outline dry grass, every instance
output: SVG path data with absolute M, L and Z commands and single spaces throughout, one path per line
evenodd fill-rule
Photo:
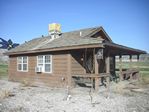
M 8 96 L 12 96 L 12 93 L 8 90 L 0 90 L 0 99 L 4 99 L 10 97 Z
M 142 83 L 145 84 L 149 84 L 149 76 L 143 76 L 142 79 Z
M 124 95 L 131 95 L 131 93 L 129 89 L 125 89 L 129 87 L 129 82 L 124 81 L 120 81 L 122 82 L 116 83 L 111 84 L 114 86 L 112 88 L 113 92 Z
M 112 88 L 113 92 L 123 95 L 130 96 L 134 96 L 135 93 L 145 93 L 145 91 L 144 87 L 147 86 L 145 87 L 149 86 L 145 83 L 143 81 L 143 84 L 141 80 L 141 82 L 139 81 L 130 82 L 128 81 L 122 81 L 118 83 L 112 83 Z
M 30 82 L 26 80 L 24 80 L 21 82 L 23 87 L 26 87 L 31 86 Z

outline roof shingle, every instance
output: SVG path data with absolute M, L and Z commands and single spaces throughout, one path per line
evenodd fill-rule
M 49 39 L 52 37 L 50 35 L 48 36 L 37 38 L 31 40 L 13 49 L 12 49 L 6 53 L 7 55 L 23 53 L 37 52 L 41 52 L 48 49 L 49 52 L 49 49 L 62 48 L 62 49 L 70 47 L 82 46 L 87 45 L 97 45 L 98 47 L 102 45 L 102 47 L 105 46 L 111 47 L 115 47 L 117 50 L 117 55 L 121 49 L 123 53 L 128 54 L 130 54 L 127 52 L 131 52 L 135 54 L 143 54 L 147 52 L 143 51 L 140 50 L 136 49 L 135 49 L 120 45 L 113 43 L 111 39 L 106 33 L 102 27 L 96 27 L 92 28 L 88 28 L 75 31 L 68 32 L 64 33 L 61 34 L 59 38 L 53 40 Z M 102 30 L 103 32 L 106 36 L 106 38 L 93 38 L 92 36 L 96 34 L 98 32 Z M 81 35 L 80 37 L 80 33 L 81 31 Z
M 60 38 L 55 39 L 51 41 L 50 38 L 50 36 L 47 36 L 33 39 L 29 41 L 24 43 L 17 47 L 8 51 L 8 53 L 15 52 L 29 51 L 33 50 L 51 48 L 66 47 L 80 45 L 94 44 L 101 43 L 102 39 L 98 38 L 90 38 L 89 35 L 90 34 L 97 30 L 98 29 L 100 29 L 100 27 L 95 27 L 93 28 L 82 29 L 80 30 L 74 31 L 63 33 L 61 34 Z M 80 33 L 81 31 L 82 35 L 80 37 Z

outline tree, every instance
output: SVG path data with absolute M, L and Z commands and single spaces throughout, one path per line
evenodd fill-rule
M 16 43 L 13 43 L 11 39 L 10 39 L 7 41 L 1 38 L 0 39 L 0 48 L 3 49 L 8 49 L 9 50 L 18 46 L 20 44 Z

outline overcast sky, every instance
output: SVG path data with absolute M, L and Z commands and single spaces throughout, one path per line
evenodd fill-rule
M 42 35 L 48 35 L 48 24 L 54 22 L 62 24 L 62 32 L 70 31 L 78 29 L 99 26 L 103 26 L 106 31 L 115 43 L 121 44 L 127 46 L 140 49 L 145 50 L 149 53 L 149 0 L 0 0 L 0 37 L 8 40 L 9 38 L 16 42 L 21 44 L 34 38 L 39 37 Z

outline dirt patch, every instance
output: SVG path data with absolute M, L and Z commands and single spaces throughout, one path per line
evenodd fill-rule
M 88 88 L 83 88 L 79 87 L 72 89 L 70 93 L 71 95 L 68 101 L 66 98 L 68 94 L 67 92 L 67 88 L 63 89 L 44 87 L 28 87 L 30 86 L 25 87 L 20 85 L 22 84 L 1 80 L 0 81 L 0 91 L 5 90 L 9 90 L 9 92 L 14 94 L 14 96 L 9 96 L 0 100 L 0 112 L 147 112 L 149 108 L 149 96 L 148 98 L 149 92 L 149 88 L 143 88 L 143 93 L 142 91 L 140 92 L 130 91 L 131 95 L 130 96 L 128 95 L 114 92 L 113 89 L 115 85 L 111 83 L 110 91 L 108 95 L 109 97 L 107 99 L 107 89 L 103 87 L 100 87 L 99 93 L 95 93 L 91 92 L 90 94 L 90 89 Z

